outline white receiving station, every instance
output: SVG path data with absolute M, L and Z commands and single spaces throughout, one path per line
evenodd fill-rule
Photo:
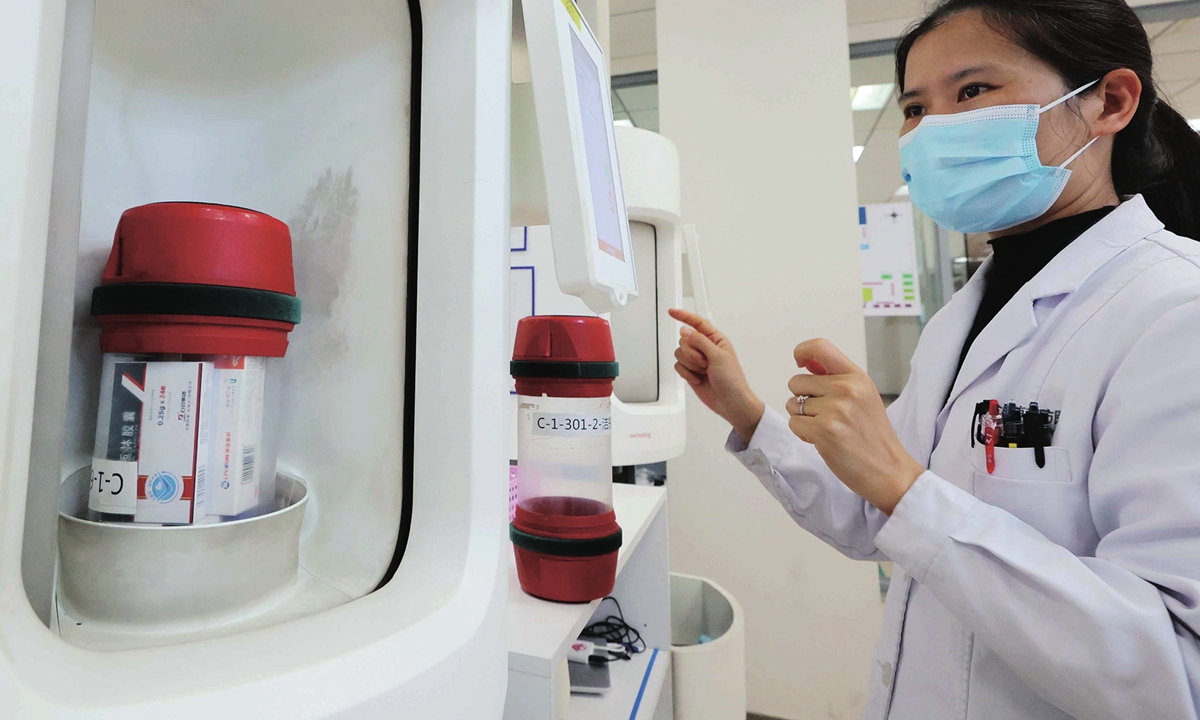
M 11 0 L 0 13 L 0 275 L 0 613 L 0 718 L 23 719 L 396 718 L 499 718 L 507 687 L 507 562 L 505 497 L 506 347 L 510 5 L 506 0 L 210 0 Z M 176 621 L 105 623 L 68 614 L 57 600 L 59 485 L 90 461 L 100 353 L 88 304 L 124 208 L 163 200 L 191 200 L 255 208 L 290 223 L 303 315 L 285 359 L 278 468 L 309 488 L 292 580 L 268 606 L 188 604 L 187 584 L 206 581 L 192 572 L 173 582 L 144 580 L 111 603 L 183 603 Z M 182 569 L 204 555 L 205 538 L 162 544 Z M 173 538 L 195 527 L 148 528 Z M 251 553 L 229 572 L 254 572 Z
M 512 234 L 510 242 L 509 338 L 521 318 L 533 315 L 600 315 L 610 321 L 620 373 L 613 386 L 613 467 L 639 466 L 666 461 L 682 453 L 685 440 L 685 384 L 673 370 L 678 324 L 667 315 L 670 308 L 684 306 L 684 229 L 680 220 L 679 159 L 673 143 L 654 132 L 612 125 L 611 93 L 602 53 L 586 22 L 567 0 L 526 0 L 514 3 L 512 85 Z M 509 614 L 509 685 L 504 720 L 666 720 L 672 716 L 670 617 L 666 488 L 619 484 L 613 487 L 614 510 L 624 535 L 613 593 L 627 621 L 641 633 L 648 649 L 630 660 L 609 662 L 612 690 L 600 696 L 570 694 L 566 653 L 586 625 L 617 612 L 611 600 L 572 605 L 543 601 L 522 592 L 510 557 Z M 516 460 L 516 394 L 509 393 L 509 458 Z M 603 241 L 605 236 L 620 237 L 620 247 Z M 618 273 L 613 261 L 620 255 L 623 267 Z M 607 234 L 604 227 L 616 218 L 615 228 Z M 702 278 L 694 277 L 692 287 L 702 287 Z M 588 123 L 596 115 L 603 123 Z
M 514 321 L 531 313 L 604 314 L 610 319 L 622 372 L 614 397 L 614 467 L 662 462 L 683 452 L 685 387 L 672 371 L 676 325 L 665 312 L 684 301 L 678 159 L 673 145 L 651 132 L 613 127 L 605 60 L 572 0 L 10 0 L 0 16 L 0 339 L 0 718 L 95 720 L 436 718 L 448 720 L 671 717 L 666 489 L 623 485 L 614 490 L 615 510 L 625 533 L 615 594 L 650 650 L 612 668 L 613 690 L 603 698 L 569 698 L 562 690 L 566 646 L 597 611 L 597 604 L 553 605 L 521 594 L 514 575 L 504 476 L 515 456 L 509 361 Z M 71 498 L 62 487 L 91 461 L 99 374 L 98 326 L 88 310 L 122 210 L 158 201 L 193 201 L 251 207 L 289 223 L 303 318 L 282 361 L 279 486 L 306 488 L 302 507 L 287 522 L 88 530 L 119 534 L 113 550 L 81 556 Z M 101 579 L 109 566 L 136 579 L 103 601 L 131 609 L 114 623 L 64 600 L 97 592 L 100 585 L 61 587 L 67 560 Z M 202 592 L 210 583 L 269 575 L 277 585 L 251 602 Z M 281 543 L 273 528 L 299 534 L 290 565 L 263 567 L 256 547 Z M 151 571 L 165 562 L 177 568 L 168 581 Z M 152 618 L 132 610 L 144 607 L 171 609 Z M 227 566 L 210 562 L 218 550 L 231 558 Z

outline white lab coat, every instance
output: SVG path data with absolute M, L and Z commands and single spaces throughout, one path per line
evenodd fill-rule
M 1196 719 L 1200 696 L 1200 331 L 1200 243 L 1166 232 L 1139 195 L 1128 200 L 1067 247 L 1010 300 L 975 340 L 955 381 L 955 366 L 982 295 L 982 270 L 929 322 L 913 358 L 911 380 L 888 414 L 905 448 L 927 468 L 888 518 L 842 485 L 810 446 L 793 437 L 781 415 L 768 410 L 748 446 L 732 434 L 729 447 L 801 525 L 852 558 L 896 562 L 870 676 L 866 718 L 901 720 L 1173 720 Z M 983 446 L 969 441 L 975 403 L 992 398 L 1062 411 L 1043 469 L 1036 466 L 1032 449 L 997 448 L 995 473 L 987 473 Z

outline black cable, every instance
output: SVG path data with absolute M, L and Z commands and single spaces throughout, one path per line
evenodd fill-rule
M 600 602 L 611 600 L 616 606 L 617 614 L 607 616 L 603 619 L 584 627 L 581 637 L 594 638 L 621 645 L 631 654 L 643 653 L 647 648 L 646 644 L 639 631 L 625 621 L 622 608 L 616 598 L 612 596 L 607 596 Z

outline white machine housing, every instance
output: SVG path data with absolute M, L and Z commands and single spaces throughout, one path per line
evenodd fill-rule
M 616 125 L 615 136 L 621 163 L 621 172 L 641 295 L 624 307 L 604 316 L 610 320 L 621 374 L 615 383 L 612 402 L 614 467 L 655 463 L 678 457 L 686 443 L 685 382 L 673 371 L 678 323 L 668 316 L 669 308 L 683 306 L 683 230 L 680 219 L 679 158 L 674 144 L 661 135 L 642 129 Z M 566 292 L 556 275 L 559 243 L 551 241 L 551 227 L 514 227 L 510 247 L 510 299 L 509 344 L 511 348 L 517 320 L 528 315 L 595 315 L 581 299 Z M 518 176 L 533 133 L 517 123 L 529 118 L 527 93 L 517 85 L 513 91 L 513 171 L 514 203 L 520 197 L 522 204 L 513 211 L 534 222 L 539 218 L 535 203 L 537 176 Z M 509 425 L 516 419 L 515 395 L 509 393 Z M 515 432 L 509 432 L 509 457 L 516 459 Z
M 507 664 L 504 610 L 507 570 L 502 474 L 507 457 L 501 434 L 505 405 L 494 389 L 505 385 L 504 238 L 510 227 L 507 205 L 510 9 L 506 0 L 215 0 L 198 4 L 149 0 L 12 0 L 0 12 L 0 129 L 0 320 L 0 718 L 296 718 L 498 718 L 502 712 Z M 284 388 L 280 468 L 307 481 L 309 494 L 299 550 L 302 578 L 275 606 L 194 626 L 93 628 L 59 612 L 54 601 L 57 497 L 61 481 L 79 468 L 93 420 L 99 349 L 87 302 L 122 208 L 169 198 L 251 205 L 291 222 L 305 318 L 293 335 Z M 404 446 L 411 451 L 411 488 L 404 485 Z M 403 561 L 389 569 L 398 545 Z
M 618 158 L 612 118 L 610 79 L 604 57 L 598 42 L 572 0 L 517 0 L 518 12 L 523 10 L 524 36 L 527 47 L 549 219 L 554 234 L 556 275 L 564 293 L 579 297 L 594 312 L 604 312 L 622 307 L 639 292 Z

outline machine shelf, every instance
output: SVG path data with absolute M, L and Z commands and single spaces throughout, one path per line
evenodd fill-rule
M 549 676 L 549 663 L 564 657 L 568 645 L 577 638 L 599 605 L 599 600 L 584 604 L 557 603 L 539 599 L 522 592 L 518 578 L 514 556 L 509 552 L 509 668 L 533 674 Z M 614 508 L 625 539 L 618 555 L 618 577 L 644 537 L 647 528 L 666 502 L 665 489 L 627 485 L 614 485 Z
M 620 603 L 626 620 L 640 631 L 650 650 L 629 661 L 612 663 L 613 690 L 603 698 L 572 695 L 567 718 L 628 718 L 654 648 L 670 648 L 669 577 L 668 573 L 666 488 L 616 484 L 613 488 L 614 509 L 625 539 L 618 556 L 617 577 L 613 595 Z M 546 601 L 525 594 L 520 588 L 514 557 L 509 553 L 509 692 L 505 715 L 507 720 L 553 720 L 556 696 L 565 690 L 566 650 L 591 620 L 616 612 L 612 603 L 565 604 Z M 662 692 L 670 693 L 669 651 L 659 649 L 636 718 L 653 718 Z M 613 708 L 627 701 L 628 706 L 623 715 Z
M 609 664 L 612 690 L 604 696 L 594 696 L 573 694 L 566 716 L 568 720 L 653 720 L 663 692 L 671 692 L 667 679 L 671 672 L 671 655 L 669 650 L 651 650 L 635 656 L 629 661 L 615 661 Z

